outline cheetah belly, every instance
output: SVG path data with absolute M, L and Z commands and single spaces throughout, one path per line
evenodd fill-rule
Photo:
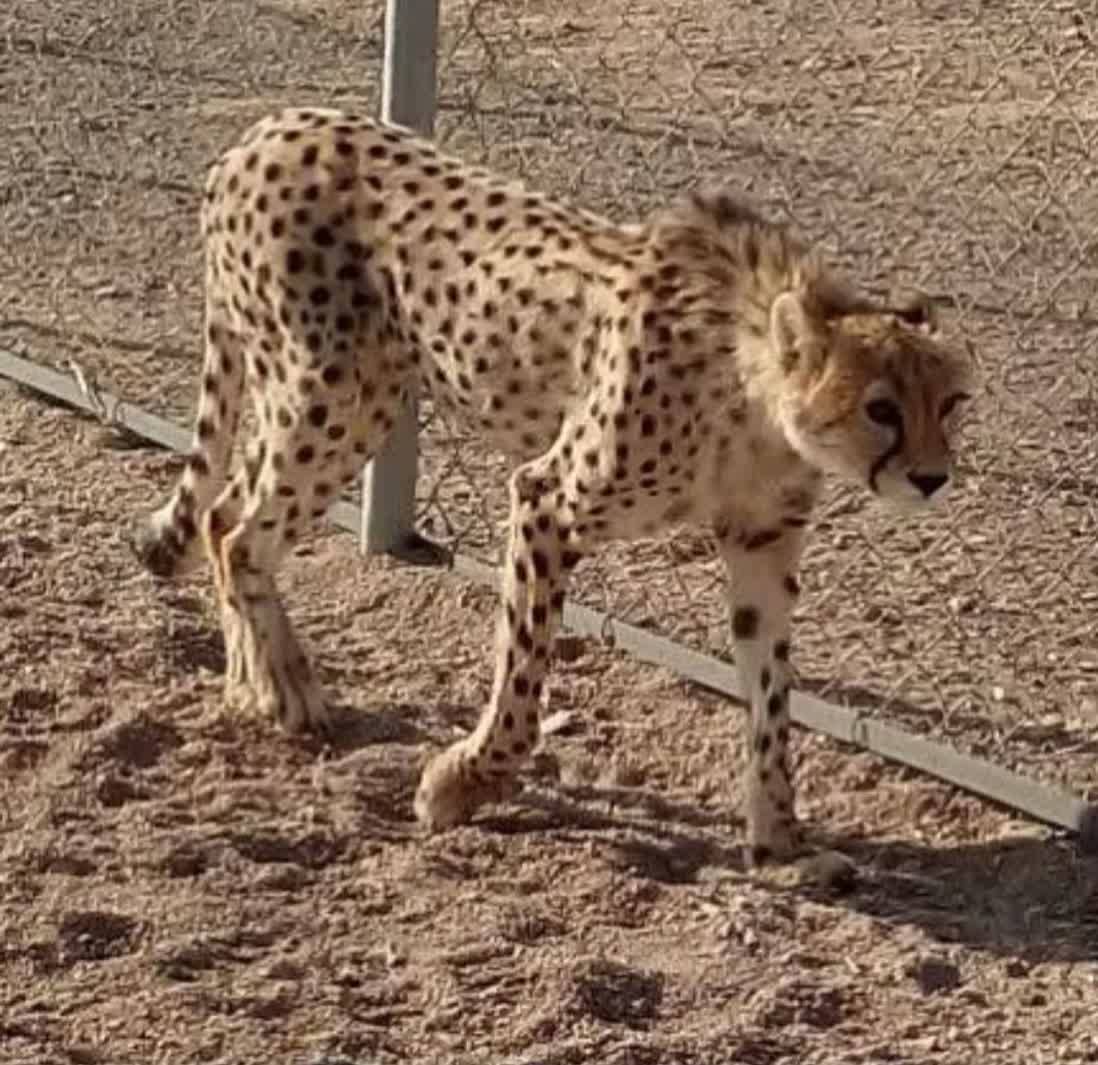
M 576 388 L 573 351 L 568 337 L 555 333 L 542 306 L 497 296 L 492 300 L 471 293 L 472 283 L 465 272 L 455 270 L 441 287 L 443 294 L 461 293 L 461 302 L 448 300 L 450 307 L 414 305 L 404 311 L 413 323 L 410 339 L 416 351 L 421 391 L 487 443 L 515 460 L 526 460 L 546 453 L 556 441 L 564 416 L 574 400 Z
M 470 430 L 480 441 L 516 462 L 525 461 L 547 453 L 556 442 L 566 409 L 550 387 L 517 372 L 502 382 L 489 376 L 466 375 L 468 386 L 455 386 L 453 379 L 463 372 L 456 370 L 453 360 L 436 355 L 421 374 L 421 386 L 440 411 L 453 418 L 455 423 Z

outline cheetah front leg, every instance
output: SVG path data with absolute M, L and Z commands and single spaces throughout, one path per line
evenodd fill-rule
M 750 714 L 748 766 L 744 790 L 750 864 L 759 864 L 771 858 L 783 861 L 793 856 L 801 844 L 794 809 L 794 788 L 789 763 L 789 696 L 791 673 L 789 661 L 791 616 L 799 590 L 796 574 L 805 538 L 801 529 L 785 527 L 780 530 L 752 534 L 726 533 L 721 539 L 721 551 L 730 581 L 729 598 L 736 660 L 745 697 L 749 700 Z
M 537 744 L 540 733 L 540 701 L 554 636 L 562 613 L 568 574 L 580 559 L 570 519 L 575 509 L 558 506 L 535 464 L 520 469 L 511 480 L 511 521 L 498 620 L 494 686 L 490 702 L 473 733 L 435 758 L 425 769 L 414 803 L 418 818 L 430 828 L 443 828 L 467 821 L 480 805 L 504 800 L 514 792 L 515 774 Z

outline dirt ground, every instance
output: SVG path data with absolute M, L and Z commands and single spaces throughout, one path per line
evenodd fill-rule
M 1098 1060 L 1098 862 L 1077 857 L 1071 844 L 922 778 L 812 737 L 800 742 L 801 808 L 824 842 L 852 856 L 861 875 L 852 892 L 831 895 L 781 870 L 751 877 L 740 867 L 736 788 L 742 709 L 593 643 L 556 670 L 549 708 L 576 714 L 566 733 L 552 737 L 520 800 L 454 832 L 425 837 L 412 819 L 411 798 L 423 759 L 473 724 L 486 695 L 493 595 L 448 574 L 359 558 L 349 535 L 327 531 L 287 565 L 285 590 L 342 716 L 335 745 L 286 740 L 263 723 L 231 717 L 220 705 L 222 652 L 207 581 L 162 586 L 135 571 L 117 515 L 138 513 L 178 467 L 175 457 L 119 441 L 94 422 L 0 385 L 0 766 L 0 1061 L 30 1065 L 196 1062 L 367 1065 L 380 1062 L 595 1063 L 1077 1062 Z
M 959 485 L 947 509 L 915 522 L 872 504 L 864 492 L 834 487 L 814 529 L 805 565 L 798 647 L 804 683 L 823 695 L 1091 797 L 1098 797 L 1098 657 L 1094 654 L 1098 527 L 1098 356 L 1092 300 L 1098 278 L 1090 238 L 1098 211 L 1098 27 L 1090 4 L 958 4 L 951 0 L 858 0 L 839 6 L 771 0 L 735 7 L 698 0 L 517 0 L 447 0 L 442 6 L 438 134 L 451 148 L 622 218 L 652 208 L 692 184 L 719 181 L 743 191 L 773 215 L 792 218 L 868 285 L 918 284 L 942 300 L 944 326 L 961 343 L 970 341 L 985 378 L 961 452 Z M 88 379 L 168 418 L 189 419 L 201 326 L 196 210 L 201 176 L 210 159 L 258 116 L 285 103 L 337 103 L 372 112 L 378 105 L 382 5 L 376 0 L 113 0 L 77 6 L 65 0 L 15 0 L 0 17 L 0 346 L 64 369 L 73 359 Z M 578 598 L 706 651 L 728 653 L 719 566 L 707 536 L 681 535 L 609 550 L 575 585 Z M 424 432 L 419 524 L 428 534 L 484 559 L 495 560 L 505 467 L 468 435 L 430 419 Z
M 596 644 L 581 644 L 555 669 L 550 708 L 575 715 L 540 759 L 519 802 L 445 836 L 422 836 L 410 800 L 422 761 L 473 723 L 488 691 L 492 594 L 449 573 L 359 557 L 349 536 L 326 529 L 285 568 L 290 607 L 342 712 L 334 746 L 287 739 L 220 709 L 221 645 L 207 580 L 160 586 L 138 571 L 122 542 L 126 525 L 167 491 L 178 460 L 0 382 L 0 1062 L 38 1065 L 204 1062 L 352 1065 L 410 1061 L 496 1064 L 1098 1062 L 1098 866 L 1066 841 L 927 780 L 815 737 L 801 737 L 800 806 L 825 843 L 851 856 L 860 877 L 844 895 L 799 883 L 793 870 L 748 876 L 740 866 L 736 798 L 741 709 Z M 817 521 L 805 569 L 795 657 L 804 688 L 1098 799 L 1098 507 L 1094 221 L 1098 214 L 1098 26 L 1092 4 L 912 0 L 730 5 L 693 0 L 444 1 L 439 135 L 454 148 L 620 217 L 644 210 L 697 181 L 726 181 L 801 226 L 867 283 L 917 283 L 943 300 L 946 328 L 971 343 L 986 380 L 961 455 L 961 485 L 945 512 L 906 522 L 837 486 Z M 204 166 L 253 119 L 286 102 L 377 107 L 381 4 L 356 0 L 104 0 L 13 0 L 0 16 L 0 348 L 82 375 L 163 416 L 185 421 L 192 407 L 201 328 L 196 209 Z M 727 652 L 718 570 L 704 534 L 618 547 L 580 569 L 577 597 L 703 650 Z M 497 552 L 503 463 L 425 412 L 422 530 L 483 559 Z

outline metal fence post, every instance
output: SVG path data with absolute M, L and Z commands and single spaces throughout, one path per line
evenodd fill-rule
M 387 0 L 384 40 L 384 61 L 381 114 L 383 120 L 407 127 L 428 136 L 433 132 L 436 104 L 438 0 Z M 415 493 L 418 459 L 416 401 L 414 395 L 386 443 L 364 470 L 360 546 L 364 552 L 384 552 L 410 545 L 414 540 Z

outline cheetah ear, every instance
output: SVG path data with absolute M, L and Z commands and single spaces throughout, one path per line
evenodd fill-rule
M 772 304 L 770 314 L 770 342 L 786 373 L 791 372 L 815 346 L 813 342 L 817 332 L 813 314 L 798 291 L 786 291 L 777 297 Z
M 930 335 L 937 333 L 939 325 L 934 305 L 930 297 L 924 293 L 913 290 L 897 292 L 889 301 L 888 309 L 891 314 L 908 326 Z
M 849 315 L 868 313 L 881 313 L 884 309 L 882 305 L 855 291 L 852 285 L 844 279 L 828 274 L 823 274 L 815 279 L 809 290 L 809 295 L 816 313 L 825 319 L 837 319 Z
M 820 314 L 825 318 L 839 318 L 849 315 L 889 315 L 909 327 L 932 335 L 937 332 L 938 324 L 934 306 L 930 297 L 915 289 L 893 290 L 885 299 L 857 291 L 844 279 L 827 276 L 818 280 L 812 295 Z

